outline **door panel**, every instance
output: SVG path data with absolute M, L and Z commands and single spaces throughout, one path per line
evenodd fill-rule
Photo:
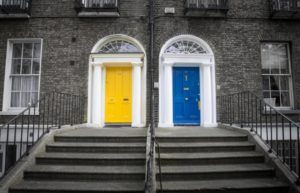
M 195 67 L 174 67 L 173 70 L 173 120 L 175 125 L 200 125 L 200 111 L 198 107 L 198 103 L 200 100 L 200 85 L 199 68 Z
M 105 123 L 131 123 L 132 119 L 132 67 L 106 67 L 106 86 L 105 109 Z

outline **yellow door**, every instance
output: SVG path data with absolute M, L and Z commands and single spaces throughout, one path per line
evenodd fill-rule
M 105 122 L 109 124 L 110 123 L 114 124 L 119 123 L 131 123 L 132 119 L 132 67 L 106 67 L 106 87 L 105 110 Z

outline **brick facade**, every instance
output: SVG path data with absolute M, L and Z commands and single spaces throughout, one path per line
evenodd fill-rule
M 291 43 L 291 55 L 295 109 L 300 109 L 300 60 L 300 20 L 276 20 L 270 19 L 270 8 L 269 1 L 263 0 L 246 1 L 242 0 L 229 0 L 229 10 L 226 18 L 193 18 L 184 16 L 184 0 L 155 0 L 155 6 L 154 65 L 154 76 L 156 83 L 158 79 L 158 62 L 160 49 L 168 39 L 181 34 L 189 34 L 194 35 L 204 40 L 210 45 L 214 52 L 216 64 L 217 95 L 226 94 L 246 90 L 253 90 L 261 94 L 262 89 L 260 47 L 260 41 L 287 41 Z M 55 91 L 88 95 L 88 60 L 89 54 L 99 39 L 112 34 L 124 34 L 135 38 L 142 43 L 149 56 L 148 0 L 120 0 L 120 17 L 114 18 L 77 18 L 73 0 L 32 0 L 31 19 L 0 19 L 0 109 L 2 106 L 7 40 L 11 38 L 43 38 L 43 44 L 41 87 L 41 92 Z M 155 92 L 155 119 L 157 123 L 158 111 L 158 88 Z M 164 15 L 164 7 L 175 7 L 175 15 Z M 151 86 L 148 80 L 148 89 Z M 71 61 L 76 62 L 71 66 Z M 151 66 L 148 61 L 148 69 Z

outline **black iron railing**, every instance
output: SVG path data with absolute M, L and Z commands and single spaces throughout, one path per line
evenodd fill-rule
M 149 149 L 147 153 L 146 170 L 146 175 L 144 192 L 147 193 L 156 192 L 156 190 L 153 190 L 154 187 L 152 183 L 155 179 L 155 183 L 156 183 L 156 179 L 155 174 L 156 176 L 156 170 L 154 170 L 154 164 L 156 163 L 155 160 L 159 161 L 158 162 L 159 182 L 159 192 L 162 193 L 163 193 L 162 176 L 161 166 L 160 149 L 159 143 L 157 141 L 155 135 L 154 128 L 151 123 L 148 128 L 148 143 L 150 144 Z M 155 147 L 157 147 L 156 150 L 155 152 Z M 155 156 L 156 154 L 157 151 L 157 157 Z
M 300 11 L 300 0 L 274 0 L 270 1 L 272 2 L 272 10 L 275 11 Z
M 11 14 L 18 14 L 22 13 L 26 14 L 30 14 L 31 4 L 31 0 L 0 0 L 0 13 Z
M 118 0 L 75 0 L 75 8 L 77 11 L 78 12 L 84 11 L 91 12 L 99 12 L 104 11 L 102 12 L 109 11 L 118 11 Z
M 37 101 L 30 105 L 24 110 L 5 124 L 0 129 L 0 135 L 1 143 L 5 148 L 4 158 L 5 165 L 2 177 L 9 172 L 11 168 L 13 168 L 20 159 L 29 154 L 30 149 L 52 128 L 56 127 L 59 128 L 63 125 L 70 125 L 83 123 L 84 119 L 84 109 L 85 97 L 81 96 L 54 92 L 49 94 L 45 94 Z
M 218 122 L 233 125 L 237 125 L 241 127 L 249 127 L 251 131 L 256 133 L 265 143 L 269 148 L 269 152 L 274 154 L 294 173 L 298 179 L 297 183 L 299 183 L 300 169 L 300 148 L 299 133 L 300 125 L 296 123 L 273 107 L 264 99 L 248 91 L 244 92 L 238 93 L 218 97 Z
M 185 3 L 185 7 L 188 9 L 208 10 L 227 10 L 228 8 L 227 0 L 186 0 Z

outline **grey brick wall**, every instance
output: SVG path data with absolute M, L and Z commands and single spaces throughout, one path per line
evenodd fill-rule
M 269 1 L 263 0 L 253 0 L 249 1 L 239 0 L 229 0 L 229 7 L 228 16 L 222 19 L 206 18 L 190 18 L 184 16 L 184 0 L 155 0 L 155 15 L 154 66 L 155 81 L 158 81 L 158 56 L 161 48 L 168 39 L 181 34 L 191 34 L 201 38 L 211 46 L 214 52 L 216 60 L 216 73 L 217 83 L 220 87 L 216 94 L 220 95 L 245 90 L 254 90 L 261 94 L 262 85 L 261 80 L 260 41 L 266 40 L 291 42 L 292 52 L 292 61 L 295 107 L 300 108 L 300 30 L 300 20 L 275 20 L 269 19 L 270 15 Z M 0 20 L 0 108 L 2 108 L 4 77 L 7 40 L 11 38 L 42 38 L 44 42 L 42 61 L 41 93 L 55 90 L 65 92 L 87 95 L 88 65 L 88 57 L 91 50 L 98 40 L 108 35 L 115 34 L 125 34 L 135 38 L 141 42 L 149 55 L 149 30 L 147 21 L 148 9 L 148 0 L 120 0 L 120 18 L 78 18 L 73 7 L 74 0 L 33 0 L 32 9 L 32 15 L 31 19 Z M 164 7 L 174 7 L 177 12 L 173 15 L 164 15 Z M 155 118 L 157 123 L 158 109 L 158 90 L 155 90 Z M 75 61 L 75 65 L 71 66 L 69 61 Z M 76 42 L 72 42 L 72 38 L 76 38 Z M 148 88 L 151 86 L 148 80 Z

